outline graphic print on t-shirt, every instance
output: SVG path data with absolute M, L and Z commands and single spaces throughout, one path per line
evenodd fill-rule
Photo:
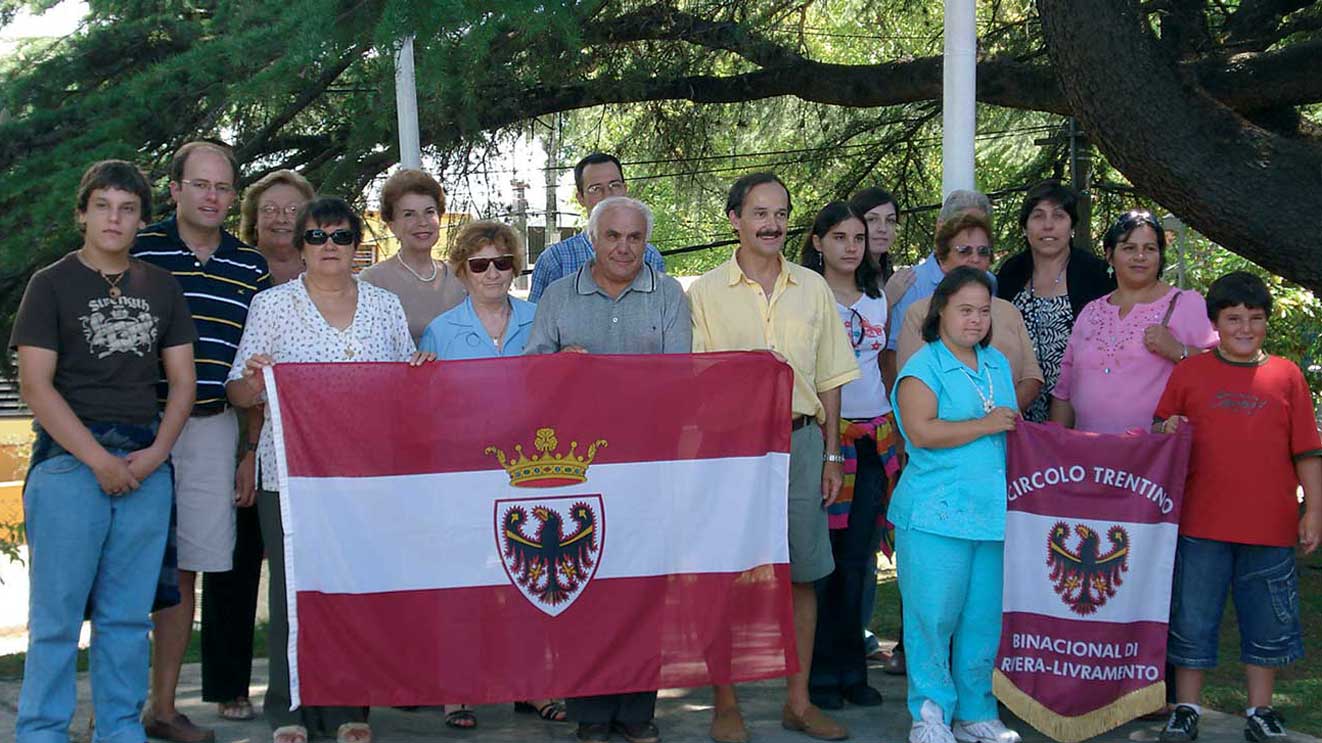
M 1216 393 L 1212 407 L 1224 409 L 1244 415 L 1251 416 L 1267 405 L 1268 401 L 1254 394 L 1242 392 L 1223 391 Z
M 152 351 L 154 341 L 158 332 L 160 318 L 152 313 L 149 301 L 142 298 L 123 296 L 117 298 L 104 297 L 88 300 L 89 314 L 79 316 L 84 338 L 88 345 L 88 354 L 101 359 L 116 353 L 132 353 L 139 357 L 143 357 Z
M 885 330 L 884 323 L 879 325 L 871 323 L 855 310 L 851 310 L 849 319 L 844 324 L 852 345 L 856 359 L 861 357 L 865 350 L 879 352 L 885 339 Z

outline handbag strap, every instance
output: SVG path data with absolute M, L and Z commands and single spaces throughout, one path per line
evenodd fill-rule
M 1178 300 L 1182 293 L 1182 290 L 1177 290 L 1175 294 L 1172 296 L 1161 322 L 1161 326 L 1165 327 L 1169 327 L 1169 322 L 1175 309 Z

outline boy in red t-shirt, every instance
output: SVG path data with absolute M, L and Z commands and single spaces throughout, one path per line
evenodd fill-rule
M 1175 563 L 1167 658 L 1175 667 L 1176 706 L 1159 738 L 1170 743 L 1196 740 L 1204 670 L 1216 666 L 1219 629 L 1228 589 L 1233 588 L 1249 697 L 1245 735 L 1248 741 L 1281 741 L 1286 733 L 1282 718 L 1270 707 L 1276 670 L 1303 656 L 1294 547 L 1298 544 L 1307 555 L 1322 541 L 1322 453 L 1309 387 L 1295 363 L 1262 352 L 1272 300 L 1268 289 L 1256 275 L 1236 271 L 1214 281 L 1206 297 L 1209 316 L 1221 336 L 1218 348 L 1180 363 L 1173 372 L 1155 412 L 1154 430 L 1173 432 L 1186 420 L 1195 428 Z M 1303 485 L 1305 509 L 1301 518 L 1296 492 Z

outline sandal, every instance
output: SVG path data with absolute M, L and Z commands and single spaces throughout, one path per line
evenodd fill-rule
M 373 738 L 371 728 L 367 723 L 359 722 L 347 722 L 339 726 L 336 733 L 336 739 L 337 743 L 372 743 Z
M 245 697 L 240 697 L 228 702 L 222 702 L 218 704 L 218 716 L 222 719 L 230 721 L 247 721 L 255 719 L 257 715 L 249 699 Z
M 477 726 L 477 720 L 471 709 L 464 705 L 460 705 L 457 709 L 445 712 L 445 724 L 449 727 L 460 730 L 471 730 Z
M 273 743 L 307 743 L 308 739 L 307 729 L 301 725 L 289 725 L 276 728 L 273 732 Z
M 514 703 L 515 712 L 521 713 L 536 714 L 544 721 L 557 722 L 568 722 L 567 709 L 563 701 L 555 700 L 548 700 L 540 706 L 535 705 L 532 701 L 519 701 Z

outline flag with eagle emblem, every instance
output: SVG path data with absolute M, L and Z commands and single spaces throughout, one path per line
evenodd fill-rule
M 1072 743 L 1103 733 L 1140 715 L 1157 710 L 1165 703 L 1165 656 L 1171 582 L 1180 511 L 1191 444 L 1191 430 L 1186 425 L 1174 436 L 1134 431 L 1119 435 L 1095 434 L 1021 421 L 1007 439 L 1007 506 L 1002 633 L 992 684 L 998 698 L 1020 717 L 1055 740 Z
M 784 676 L 797 670 L 788 562 L 787 509 L 792 370 L 767 352 L 658 356 L 556 355 L 428 363 L 419 367 L 372 363 L 282 364 L 266 371 L 269 409 L 276 443 L 284 542 L 266 547 L 284 551 L 290 632 L 287 652 L 293 705 L 406 706 L 580 696 L 719 684 Z

